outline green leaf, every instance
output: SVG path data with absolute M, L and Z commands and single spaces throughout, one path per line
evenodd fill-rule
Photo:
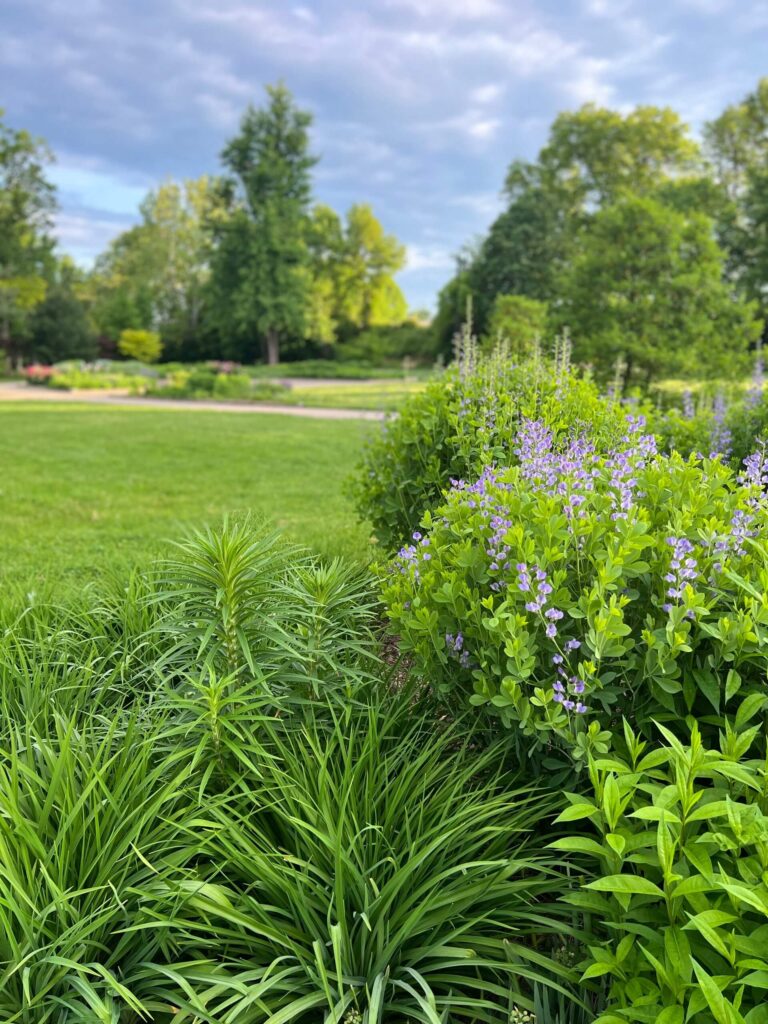
M 572 821 L 594 816 L 598 812 L 598 808 L 594 804 L 580 803 L 571 806 L 567 808 L 555 819 L 555 823 L 566 822 Z
M 586 886 L 597 891 L 630 894 L 649 895 L 664 898 L 664 892 L 659 886 L 644 877 L 636 875 L 622 875 L 605 876 L 590 883 Z
M 729 1000 L 724 996 L 714 981 L 700 965 L 694 960 L 693 965 L 699 985 L 717 1024 L 744 1024 L 744 1019 Z

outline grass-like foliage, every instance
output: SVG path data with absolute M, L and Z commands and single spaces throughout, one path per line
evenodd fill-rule
M 271 1019 L 283 1021 L 507 1021 L 513 1005 L 532 1008 L 534 982 L 569 977 L 547 954 L 555 938 L 569 932 L 568 916 L 555 908 L 551 895 L 564 884 L 557 857 L 544 854 L 546 824 L 558 802 L 555 792 L 533 792 L 506 766 L 500 748 L 478 751 L 462 722 L 446 728 L 407 701 L 379 688 L 362 705 L 352 704 L 329 721 L 317 715 L 299 725 L 266 722 L 241 753 L 241 772 L 229 791 L 213 803 L 189 842 L 200 842 L 217 883 L 196 901 L 191 915 L 181 912 L 165 926 L 207 938 L 206 949 L 217 958 L 206 985 L 189 998 L 178 1021 L 196 1021 L 203 1008 L 212 1020 L 243 1024 Z M 539 953 L 530 944 L 537 935 Z
M 2 604 L 0 637 L 0 1019 L 17 1024 L 245 1024 L 366 1020 L 506 1022 L 514 1010 L 546 1005 L 575 1008 L 575 975 L 553 955 L 573 928 L 571 907 L 556 906 L 551 894 L 568 885 L 557 854 L 546 851 L 547 827 L 560 807 L 554 790 L 532 790 L 499 746 L 484 748 L 463 722 L 445 723 L 379 660 L 375 602 L 365 573 L 336 561 L 320 562 L 245 521 L 202 532 L 183 541 L 174 560 L 128 581 L 87 588 L 69 606 L 21 595 Z

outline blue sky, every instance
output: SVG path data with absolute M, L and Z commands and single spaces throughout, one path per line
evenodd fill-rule
M 218 155 L 248 101 L 261 102 L 264 84 L 282 78 L 314 116 L 313 149 L 321 159 L 315 177 L 317 198 L 343 210 L 355 201 L 370 201 L 383 224 L 408 245 L 408 266 L 399 279 L 412 307 L 430 306 L 451 271 L 456 250 L 486 228 L 499 208 L 499 190 L 511 159 L 535 155 L 556 112 L 590 101 L 624 110 L 638 103 L 668 104 L 678 109 L 694 129 L 749 91 L 768 68 L 768 0 L 302 0 L 3 0 L 0 22 L 0 102 L 10 123 L 46 137 L 58 157 L 52 176 L 58 186 L 61 210 L 56 224 L 62 247 L 85 263 L 137 217 L 136 207 L 147 189 L 166 177 L 191 177 L 219 170 Z

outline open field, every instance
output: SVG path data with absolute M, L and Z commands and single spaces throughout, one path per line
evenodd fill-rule
M 366 558 L 369 534 L 356 520 L 342 494 L 342 483 L 351 470 L 370 426 L 361 422 L 304 420 L 280 416 L 248 416 L 188 409 L 170 410 L 106 408 L 32 403 L 0 404 L 0 457 L 3 461 L 0 488 L 0 562 L 2 577 L 34 585 L 63 576 L 72 580 L 86 579 L 104 568 L 146 559 L 188 527 L 219 520 L 224 514 L 252 511 L 270 518 L 292 538 L 325 553 Z

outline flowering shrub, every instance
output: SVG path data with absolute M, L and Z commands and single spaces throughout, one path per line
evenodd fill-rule
M 483 707 L 520 732 L 528 754 L 543 753 L 556 738 L 582 761 L 591 750 L 607 750 L 611 724 L 623 713 L 649 733 L 654 719 L 675 723 L 691 713 L 715 731 L 727 699 L 765 688 L 768 634 L 768 552 L 762 539 L 768 520 L 762 489 L 768 481 L 768 466 L 761 452 L 751 458 L 739 478 L 718 460 L 657 456 L 654 436 L 643 434 L 643 420 L 631 418 L 622 442 L 605 455 L 581 435 L 557 444 L 553 432 L 540 421 L 526 423 L 517 440 L 519 466 L 501 471 L 488 466 L 474 483 L 455 480 L 443 506 L 424 516 L 422 527 L 383 572 L 383 593 L 392 627 L 445 698 Z
M 386 423 L 381 434 L 367 449 L 351 489 L 360 518 L 369 520 L 383 546 L 391 551 L 409 537 L 425 511 L 439 504 L 453 477 L 477 478 L 485 465 L 507 466 L 517 461 L 515 438 L 525 418 L 538 418 L 558 438 L 579 428 L 600 444 L 620 436 L 622 417 L 619 405 L 601 398 L 592 380 L 578 377 L 561 358 L 553 364 L 537 358 L 516 365 L 502 346 L 487 355 L 478 355 L 471 342 L 455 366 L 406 402 L 397 418 Z
M 696 725 L 685 745 L 665 730 L 666 744 L 651 750 L 625 725 L 623 754 L 589 764 L 593 795 L 565 794 L 569 804 L 558 821 L 588 823 L 590 832 L 557 840 L 552 847 L 587 857 L 597 878 L 564 899 L 588 914 L 594 930 L 583 975 L 585 984 L 597 978 L 608 983 L 606 1004 L 595 1024 L 630 1022 L 754 1024 L 767 1020 L 766 993 L 768 986 L 768 818 L 765 804 L 768 782 L 765 758 L 750 759 L 767 701 L 766 694 L 754 693 L 740 704 L 717 749 L 706 749 Z
M 32 385 L 47 385 L 55 371 L 53 366 L 37 364 L 33 364 L 24 368 L 23 374 L 27 382 Z

